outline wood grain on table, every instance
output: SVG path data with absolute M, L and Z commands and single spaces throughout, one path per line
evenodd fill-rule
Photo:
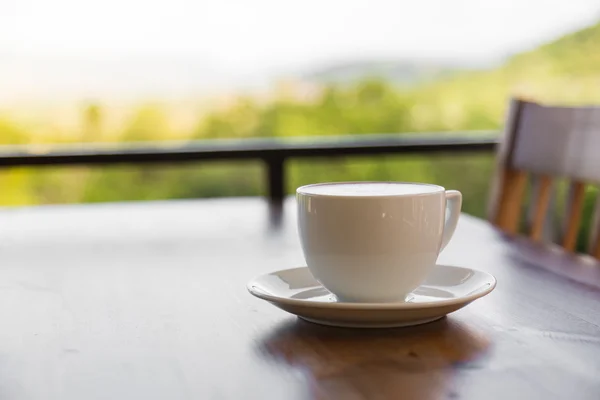
M 263 199 L 228 199 L 3 209 L 0 213 L 0 395 L 2 399 L 462 399 L 600 399 L 600 267 L 596 263 L 503 236 L 485 222 L 463 214 L 454 238 L 440 257 L 440 262 L 485 270 L 495 275 L 499 284 L 494 292 L 440 321 L 412 328 L 373 330 L 358 330 L 324 327 L 304 322 L 248 294 L 244 284 L 257 274 L 304 264 L 296 232 L 294 200 L 289 199 L 280 225 L 274 224 Z

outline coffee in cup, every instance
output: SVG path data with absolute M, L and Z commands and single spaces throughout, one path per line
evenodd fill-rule
M 449 242 L 455 230 L 460 213 L 462 196 L 460 192 L 432 184 L 401 182 L 338 182 L 307 185 L 297 189 L 298 225 L 300 239 L 307 266 L 316 279 L 341 301 L 377 303 L 404 301 L 408 295 L 422 283 L 435 266 L 439 253 Z

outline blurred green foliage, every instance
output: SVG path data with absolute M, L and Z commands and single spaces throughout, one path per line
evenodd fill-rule
M 310 89 L 310 95 L 296 95 L 308 88 L 301 82 L 267 100 L 242 95 L 200 117 L 195 127 L 184 135 L 187 139 L 206 139 L 348 135 L 364 135 L 384 133 L 457 131 L 501 129 L 510 96 L 520 96 L 564 104 L 600 103 L 600 23 L 512 58 L 499 68 L 479 71 L 462 72 L 407 88 L 397 87 L 376 77 L 368 78 L 350 85 L 328 85 Z M 216 162 L 179 166 L 151 166 L 95 168 L 15 169 L 0 172 L 0 205 L 15 205 L 61 203 L 259 195 L 265 193 L 262 165 L 258 162 L 229 163 Z M 287 163 L 287 191 L 291 194 L 296 186 L 312 182 L 348 180 L 390 180 L 431 182 L 461 190 L 464 195 L 464 211 L 484 217 L 493 165 L 493 154 L 482 155 L 404 156 L 366 157 L 342 159 L 292 160 Z M 172 116 L 158 104 L 144 104 L 129 116 L 126 124 L 116 131 L 107 132 L 105 111 L 101 104 L 91 104 L 83 110 L 81 131 L 66 141 L 93 141 L 114 140 L 127 142 L 181 138 L 181 133 L 174 133 Z M 25 129 L 8 117 L 0 115 L 0 143 L 7 144 L 65 141 L 63 137 L 32 137 Z M 591 189 L 585 206 L 589 216 L 596 193 Z M 589 224 L 589 218 L 584 218 L 584 224 Z

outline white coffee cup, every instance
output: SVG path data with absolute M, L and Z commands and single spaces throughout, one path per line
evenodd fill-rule
M 399 182 L 337 182 L 303 186 L 297 189 L 298 229 L 301 243 L 307 266 L 316 279 L 320 282 L 341 301 L 374 303 L 404 301 L 408 295 L 422 283 L 435 266 L 439 253 L 449 242 L 454 232 L 460 215 L 462 196 L 460 192 L 432 184 Z

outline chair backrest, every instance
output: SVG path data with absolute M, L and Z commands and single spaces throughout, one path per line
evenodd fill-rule
M 587 185 L 594 185 L 600 183 L 600 107 L 562 107 L 545 105 L 520 99 L 513 99 L 510 105 L 503 137 L 497 152 L 496 176 L 493 184 L 488 216 L 490 221 L 506 232 L 513 234 L 518 233 L 522 221 L 523 199 L 529 179 L 536 183 L 531 194 L 529 235 L 533 240 L 541 241 L 552 194 L 553 185 L 558 178 L 565 178 L 569 181 L 568 200 L 560 242 L 567 251 L 574 251 L 581 223 L 581 212 Z M 590 242 L 589 253 L 600 259 L 600 238 L 596 216 Z

